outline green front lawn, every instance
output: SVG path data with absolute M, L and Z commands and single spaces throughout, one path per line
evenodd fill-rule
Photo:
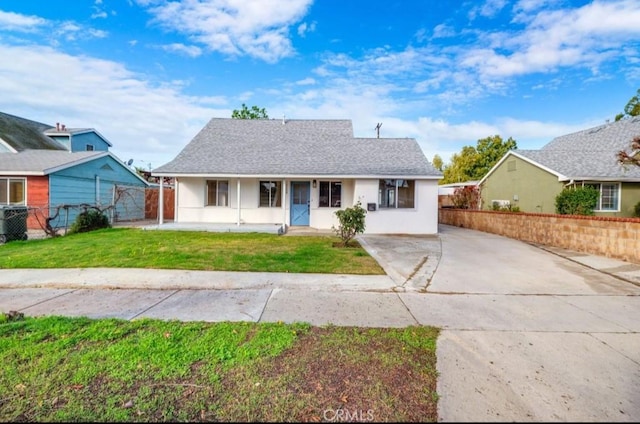
M 371 256 L 361 247 L 340 248 L 333 245 L 340 240 L 334 236 L 308 236 L 290 237 L 257 233 L 223 233 L 146 230 L 131 228 L 113 228 L 49 239 L 10 242 L 0 247 L 0 268 L 69 268 L 104 267 L 239 271 L 342 274 L 384 274 L 383 270 Z
M 410 327 L 399 329 L 368 329 L 344 327 L 312 327 L 307 324 L 167 322 L 146 319 L 129 322 L 124 320 L 50 317 L 11 320 L 0 315 L 0 364 L 0 422 L 125 422 L 194 421 L 291 422 L 347 421 L 437 422 L 436 329 L 431 327 Z

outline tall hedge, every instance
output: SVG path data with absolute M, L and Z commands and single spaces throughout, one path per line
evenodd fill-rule
M 555 199 L 556 213 L 560 214 L 579 215 L 594 215 L 594 210 L 597 206 L 600 195 L 600 191 L 590 186 L 584 186 L 586 187 L 566 188 L 561 191 Z

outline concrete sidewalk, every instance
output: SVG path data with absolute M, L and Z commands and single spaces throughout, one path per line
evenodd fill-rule
M 54 314 L 74 316 L 222 321 L 286 322 L 305 321 L 315 325 L 398 327 L 410 325 L 433 325 L 442 328 L 437 347 L 438 363 L 439 420 L 444 421 L 640 421 L 640 291 L 640 266 L 606 258 L 530 245 L 495 235 L 441 225 L 439 237 L 395 236 L 363 236 L 360 243 L 378 260 L 388 274 L 384 276 L 355 276 L 275 273 L 244 273 L 115 269 L 0 270 L 0 311 L 17 310 L 31 316 Z

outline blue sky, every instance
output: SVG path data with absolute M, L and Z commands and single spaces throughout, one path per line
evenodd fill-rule
M 56 121 L 71 127 L 93 127 L 115 145 L 112 150 L 121 160 L 133 159 L 136 166 L 153 169 L 171 160 L 212 117 L 228 117 L 243 105 L 264 107 L 272 119 L 351 119 L 357 137 L 375 137 L 375 125 L 381 122 L 380 137 L 415 137 L 430 160 L 438 153 L 447 162 L 452 154 L 486 136 L 514 137 L 521 149 L 538 149 L 556 136 L 599 125 L 621 112 L 640 84 L 640 0 L 487 0 L 483 1 L 433 0 L 73 0 L 0 0 L 0 111 L 55 125 Z

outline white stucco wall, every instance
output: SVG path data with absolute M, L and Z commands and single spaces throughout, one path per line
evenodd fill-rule
M 378 209 L 379 180 L 375 180 L 355 180 L 355 199 L 360 201 L 366 210 L 368 203 L 375 203 L 377 211 L 367 212 L 365 233 L 370 234 L 436 234 L 438 225 L 438 180 L 416 180 L 415 209 Z
M 360 179 L 358 180 L 342 180 L 342 207 L 350 207 L 360 200 L 365 210 L 368 203 L 375 203 L 377 210 L 366 214 L 366 233 L 373 234 L 437 234 L 437 203 L 438 189 L 437 180 L 416 180 L 416 209 L 377 209 L 379 184 L 379 179 Z M 229 179 L 229 207 L 205 206 L 206 178 L 186 178 L 182 177 L 177 180 L 177 205 L 176 222 L 237 223 L 238 218 L 237 199 L 237 180 Z M 285 181 L 285 210 L 281 207 L 259 207 L 259 179 L 241 179 L 241 199 L 240 222 L 248 224 L 279 224 L 283 222 L 290 224 L 289 206 L 290 202 L 290 180 Z M 311 187 L 309 227 L 320 229 L 329 229 L 339 224 L 334 213 L 338 208 L 318 207 L 318 183 L 316 188 Z
M 206 178 L 182 178 L 178 180 L 177 201 L 177 222 L 237 223 L 238 219 L 237 198 L 237 179 L 229 179 L 229 207 L 205 206 L 206 188 Z M 240 223 L 259 224 L 282 223 L 284 216 L 283 207 L 259 207 L 259 179 L 242 179 L 240 187 L 240 203 L 241 207 L 240 216 Z M 288 209 L 288 198 L 286 204 Z

